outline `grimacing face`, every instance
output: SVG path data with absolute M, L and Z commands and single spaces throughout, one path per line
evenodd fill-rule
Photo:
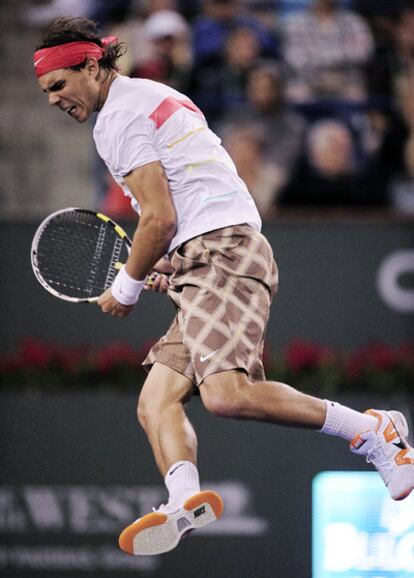
M 85 122 L 98 107 L 100 92 L 100 85 L 97 81 L 99 74 L 99 65 L 95 59 L 88 59 L 86 66 L 79 70 L 64 68 L 51 71 L 42 76 L 38 80 L 39 86 L 48 96 L 48 101 L 51 106 L 56 106 L 61 110 L 69 115 L 80 123 Z

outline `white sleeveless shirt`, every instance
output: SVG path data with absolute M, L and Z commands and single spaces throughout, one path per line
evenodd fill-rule
M 124 176 L 139 167 L 158 160 L 164 168 L 177 213 L 177 229 L 168 252 L 187 240 L 210 231 L 232 225 L 247 223 L 257 230 L 261 230 L 261 220 L 254 202 L 245 184 L 238 175 L 234 163 L 221 145 L 220 139 L 210 130 L 202 113 L 188 97 L 165 85 L 153 81 L 119 76 L 112 82 L 106 101 L 98 114 L 93 134 L 98 152 L 116 181 L 131 200 L 132 207 L 140 214 L 140 206 L 124 182 Z

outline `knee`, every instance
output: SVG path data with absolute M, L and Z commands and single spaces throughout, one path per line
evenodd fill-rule
M 137 407 L 137 415 L 138 421 L 142 428 L 147 432 L 150 427 L 162 418 L 162 414 L 167 403 L 166 401 L 154 395 L 149 395 L 148 392 L 142 391 L 139 397 Z
M 207 410 L 213 414 L 220 417 L 228 417 L 241 419 L 245 416 L 248 399 L 248 395 L 247 390 L 250 385 L 245 375 L 228 376 L 224 374 L 216 374 L 205 379 L 203 383 L 200 387 L 200 394 L 204 405 Z
M 150 420 L 151 411 L 151 407 L 144 398 L 144 396 L 140 395 L 137 406 L 137 415 L 138 421 L 142 428 L 147 432 L 148 424 Z
M 138 421 L 142 427 L 147 433 L 150 428 L 157 428 L 166 415 L 172 412 L 178 412 L 182 411 L 183 406 L 192 396 L 192 386 L 187 388 L 174 388 L 174 383 L 166 383 L 165 385 L 159 384 L 158 388 L 144 387 L 139 396 L 137 407 L 137 415 Z
M 181 407 L 193 396 L 194 385 L 189 379 L 166 366 L 155 363 L 148 376 L 144 384 L 139 396 L 137 408 L 137 416 L 139 422 L 148 435 L 149 430 L 158 428 L 167 413 L 180 411 Z

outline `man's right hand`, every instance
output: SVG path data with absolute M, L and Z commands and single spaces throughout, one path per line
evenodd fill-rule
M 156 292 L 160 292 L 164 293 L 167 292 L 169 285 L 169 276 L 175 271 L 171 265 L 170 261 L 166 258 L 162 258 L 155 264 L 152 273 L 147 277 L 148 281 L 144 287 L 145 290 L 150 290 Z

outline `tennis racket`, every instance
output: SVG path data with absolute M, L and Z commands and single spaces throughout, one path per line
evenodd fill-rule
M 95 302 L 104 291 L 111 286 L 117 273 L 126 261 L 130 251 L 131 241 L 126 232 L 110 218 L 98 212 L 77 208 L 69 208 L 52 213 L 40 224 L 34 236 L 31 249 L 31 262 L 35 276 L 42 286 L 54 296 L 64 300 L 77 303 L 84 302 Z

